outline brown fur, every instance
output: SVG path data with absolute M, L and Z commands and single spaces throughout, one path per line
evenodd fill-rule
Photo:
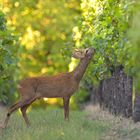
M 55 76 L 37 77 L 28 78 L 20 81 L 20 82 L 18 85 L 18 91 L 20 95 L 20 99 L 18 102 L 11 106 L 7 114 L 3 127 L 4 128 L 6 127 L 11 114 L 13 112 L 19 108 L 20 108 L 24 119 L 27 125 L 29 125 L 29 121 L 27 117 L 26 112 L 27 108 L 37 99 L 40 99 L 45 97 L 50 98 L 63 98 L 64 106 L 64 115 L 65 119 L 69 119 L 69 102 L 70 98 L 74 93 L 77 89 L 80 81 L 81 80 L 90 61 L 92 57 L 94 50 L 92 49 L 83 49 L 82 51 L 78 50 L 73 53 L 73 57 L 81 59 L 78 65 L 75 69 L 74 71 L 67 73 L 63 73 Z

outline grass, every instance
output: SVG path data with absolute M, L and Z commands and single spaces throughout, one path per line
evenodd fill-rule
M 87 106 L 86 111 L 88 114 L 88 116 L 89 120 L 93 120 L 100 121 L 100 120 L 105 122 L 108 123 L 109 128 L 106 132 L 101 139 L 102 140 L 140 140 L 140 122 L 138 123 L 134 123 L 132 119 L 133 118 L 125 118 L 121 116 L 114 116 L 109 113 L 106 111 L 101 110 L 98 106 Z
M 86 107 L 84 111 L 70 111 L 70 121 L 68 122 L 63 120 L 63 111 L 62 109 L 54 108 L 47 108 L 47 110 L 39 108 L 35 109 L 32 109 L 28 114 L 29 118 L 31 122 L 31 127 L 27 128 L 20 113 L 18 112 L 14 113 L 11 117 L 10 121 L 7 128 L 4 130 L 0 131 L 0 140 L 140 140 L 140 123 L 134 123 L 132 119 L 127 119 L 120 116 L 116 117 L 110 114 L 106 111 L 101 110 L 98 106 L 97 106 L 90 105 Z M 0 120 L 4 120 L 3 119 L 5 115 L 5 110 L 2 108 L 0 108 Z
M 8 125 L 8 128 L 5 129 L 0 132 L 0 140 L 51 140 L 100 140 L 101 138 L 109 128 L 108 124 L 106 122 L 97 120 L 91 120 L 87 118 L 87 113 L 80 111 L 70 111 L 70 121 L 68 122 L 64 121 L 63 116 L 63 110 L 61 109 L 56 109 L 48 108 L 47 110 L 39 109 L 32 109 L 28 115 L 31 123 L 31 127 L 27 128 L 21 116 L 18 112 L 13 114 Z M 3 118 L 3 116 L 1 113 L 0 117 Z

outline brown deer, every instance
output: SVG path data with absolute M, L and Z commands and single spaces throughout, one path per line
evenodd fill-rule
M 18 91 L 20 95 L 20 100 L 16 103 L 10 107 L 3 125 L 2 128 L 5 128 L 12 113 L 16 110 L 20 108 L 21 111 L 24 119 L 28 127 L 29 125 L 29 121 L 27 117 L 26 112 L 27 109 L 35 100 L 40 99 L 45 97 L 48 98 L 63 98 L 64 106 L 64 117 L 66 120 L 69 119 L 69 104 L 70 98 L 74 93 L 77 89 L 80 81 L 81 80 L 90 61 L 94 53 L 94 49 L 92 48 L 85 48 L 87 49 L 75 50 L 71 56 L 77 59 L 80 59 L 80 61 L 78 65 L 72 72 L 64 73 L 54 76 L 38 77 L 26 78 L 28 79 L 21 80 L 19 84 L 18 85 Z

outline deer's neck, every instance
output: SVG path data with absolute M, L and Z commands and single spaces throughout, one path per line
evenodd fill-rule
M 81 82 L 80 81 L 82 78 L 84 74 L 89 63 L 90 59 L 86 58 L 85 59 L 81 59 L 78 65 L 74 70 L 73 72 L 74 74 L 74 78 L 75 78 L 77 82 Z

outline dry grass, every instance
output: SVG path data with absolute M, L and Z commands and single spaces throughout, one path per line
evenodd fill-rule
M 2 123 L 2 120 L 4 120 L 5 114 L 7 110 L 8 109 L 0 104 L 0 127 Z
M 88 113 L 87 117 L 91 120 L 97 120 L 103 122 L 107 122 L 110 127 L 110 129 L 105 134 L 102 139 L 103 140 L 140 140 L 140 123 L 134 123 L 132 119 L 133 118 L 126 119 L 128 118 L 124 118 L 120 116 L 115 117 L 106 111 L 101 110 L 99 107 L 100 106 L 94 106 L 90 104 L 91 105 L 89 105 L 85 107 L 85 111 Z

